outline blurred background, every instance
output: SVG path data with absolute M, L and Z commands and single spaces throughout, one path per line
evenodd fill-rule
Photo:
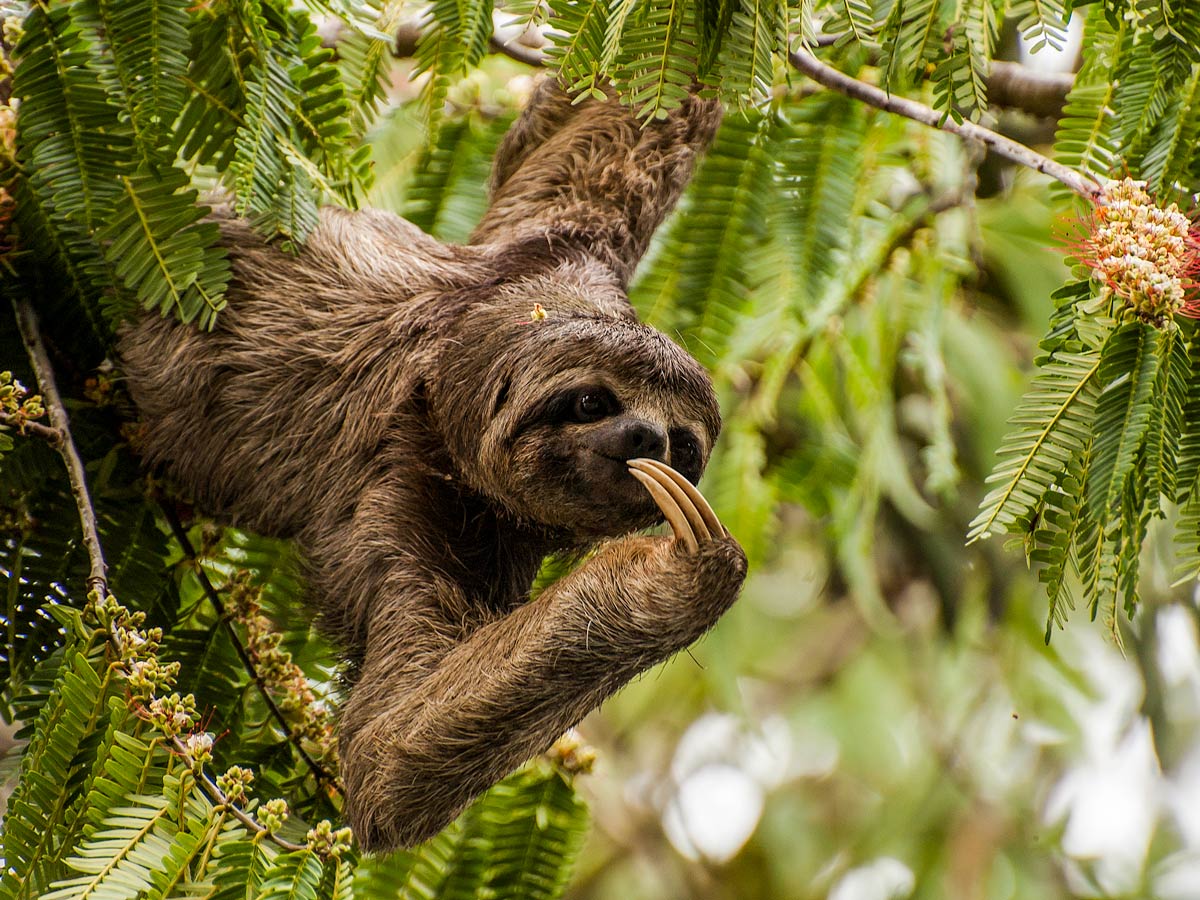
M 1200 897 L 1200 657 L 1194 584 L 1173 585 L 1169 548 L 1153 531 L 1142 565 L 1142 605 L 1132 622 L 1077 610 L 1047 636 L 1046 594 L 1020 552 L 995 538 L 964 547 L 966 533 L 1053 306 L 1050 296 L 1070 275 L 1063 244 L 1073 236 L 1081 209 L 1048 182 L 995 161 L 960 141 L 796 83 L 764 111 L 733 112 L 676 216 L 662 230 L 630 293 L 642 316 L 674 337 L 714 371 L 727 425 L 701 489 L 752 557 L 751 574 L 740 602 L 702 643 L 626 688 L 582 724 L 581 733 L 600 753 L 594 774 L 577 782 L 595 819 L 569 898 L 872 898 Z M 446 240 L 464 239 L 484 207 L 491 154 L 531 86 L 529 68 L 496 56 L 449 94 L 452 112 L 426 150 L 413 86 L 400 66 L 391 110 L 372 132 L 377 181 L 369 202 L 401 213 Z M 1033 143 L 1053 141 L 1054 122 L 1000 110 L 1000 128 Z M 1081 34 L 1076 27 L 1063 55 L 1038 55 L 1043 66 L 1071 66 Z

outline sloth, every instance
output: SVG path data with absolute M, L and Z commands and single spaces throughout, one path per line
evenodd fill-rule
M 301 252 L 287 254 L 230 214 L 216 213 L 233 270 L 226 309 L 208 334 L 150 314 L 123 329 L 117 350 L 144 425 L 143 454 L 213 516 L 266 535 L 295 539 L 306 563 L 311 605 L 348 660 L 352 686 L 337 719 L 346 815 L 362 848 L 378 851 L 417 844 L 446 826 L 471 799 L 551 743 L 624 683 L 698 639 L 734 601 L 746 573 L 746 557 L 695 488 L 721 427 L 716 398 L 706 371 L 667 337 L 639 322 L 624 293 L 628 278 L 719 125 L 720 107 L 692 95 L 671 116 L 644 126 L 614 97 L 577 103 L 546 80 L 497 150 L 488 210 L 467 245 L 445 245 L 391 213 L 327 208 Z M 592 551 L 585 563 L 530 600 L 531 583 L 547 555 Z M 630 535 L 666 518 L 671 536 Z

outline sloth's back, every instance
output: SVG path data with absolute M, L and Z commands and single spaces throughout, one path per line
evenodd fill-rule
M 268 534 L 290 537 L 304 530 L 317 509 L 329 510 L 332 489 L 345 494 L 359 472 L 366 474 L 395 416 L 402 415 L 412 392 L 439 296 L 485 265 L 482 250 L 443 245 L 399 217 L 384 212 L 325 209 L 320 224 L 299 254 L 289 254 L 262 240 L 245 221 L 218 216 L 234 270 L 226 305 L 211 333 L 150 314 L 125 329 L 118 342 L 122 365 L 144 424 L 141 450 L 149 463 L 163 467 L 208 513 Z

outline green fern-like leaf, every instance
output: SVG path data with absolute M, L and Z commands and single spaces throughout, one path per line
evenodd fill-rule
M 726 37 L 732 24 L 735 11 L 740 6 L 744 11 L 748 5 L 739 0 L 697 0 L 697 28 L 699 59 L 699 71 L 702 76 L 710 73 L 720 54 Z M 629 6 L 628 0 L 620 0 L 619 6 Z
M 114 267 L 144 309 L 176 314 L 182 322 L 197 320 L 201 327 L 210 328 L 224 303 L 223 293 L 231 272 L 223 250 L 216 246 L 219 234 L 216 224 L 199 221 L 209 210 L 196 204 L 197 192 L 189 189 L 186 175 L 173 167 L 160 172 L 120 177 L 122 196 L 113 220 L 97 235 Z
M 1030 52 L 1035 53 L 1047 45 L 1056 50 L 1061 50 L 1065 44 L 1067 19 L 1066 4 L 1061 0 L 1023 0 L 1013 5 L 1009 14 L 1018 19 L 1018 27 L 1023 37 L 1030 47 Z
M 680 105 L 698 71 L 696 23 L 694 5 L 683 0 L 647 0 L 631 17 L 625 28 L 620 63 L 620 78 L 629 100 L 639 118 L 661 118 Z
M 306 849 L 280 855 L 276 857 L 271 867 L 264 875 L 257 897 L 261 900 L 317 900 L 318 892 L 323 877 L 323 867 L 321 859 L 314 851 Z
M 864 46 L 873 47 L 876 41 L 876 10 L 870 0 L 833 0 L 827 4 L 829 17 L 824 29 L 827 34 L 847 35 L 847 39 L 851 39 Z
M 18 218 L 28 239 L 38 240 L 38 247 L 57 249 L 91 318 L 97 323 L 96 334 L 107 337 L 102 311 L 104 297 L 118 279 L 92 240 L 95 230 L 110 218 L 118 194 L 113 173 L 122 167 L 131 146 L 129 135 L 97 74 L 89 69 L 94 45 L 74 17 L 75 8 L 64 5 L 48 8 L 36 6 L 23 23 L 23 37 L 12 55 L 18 62 L 12 80 L 13 96 L 21 101 L 17 127 L 17 156 L 26 177 L 17 178 Z
M 226 171 L 238 151 L 235 140 L 243 123 L 248 60 L 245 48 L 231 39 L 231 35 L 242 33 L 235 20 L 227 11 L 195 17 L 190 31 L 191 47 L 189 68 L 184 78 L 190 97 L 175 125 L 173 149 L 183 160 L 211 166 L 218 172 Z
M 1140 164 L 1140 175 L 1150 183 L 1152 189 L 1160 192 L 1174 189 L 1178 185 L 1190 190 L 1188 174 L 1194 162 L 1195 148 L 1200 139 L 1200 65 L 1179 87 L 1152 135 L 1146 140 L 1144 157 Z
M 1175 561 L 1175 584 L 1200 581 L 1200 491 L 1194 483 L 1188 491 L 1188 498 L 1180 510 L 1173 534 L 1173 546 Z
M 142 157 L 148 163 L 161 162 L 158 151 L 168 138 L 167 132 L 187 100 L 186 74 L 190 47 L 188 1 L 184 0 L 150 0 L 137 4 L 125 4 L 108 0 L 84 0 L 75 7 L 91 17 L 96 31 L 104 41 L 93 58 L 115 103 L 125 108 Z
M 400 900 L 444 900 L 444 885 L 455 868 L 456 860 L 463 850 L 465 832 L 461 818 L 433 838 L 411 851 L 399 851 L 383 857 L 367 857 L 360 862 L 355 875 L 354 891 L 357 897 L 394 897 Z
M 1200 8 L 1187 0 L 1158 0 L 1152 4 L 1147 4 L 1146 15 L 1140 24 L 1143 29 L 1154 36 L 1154 45 L 1151 53 L 1169 81 L 1178 83 L 1188 77 L 1194 64 L 1200 61 Z
M 290 134 L 290 108 L 296 101 L 296 92 L 288 73 L 272 58 L 251 69 L 247 76 L 245 98 L 246 106 L 236 139 L 237 152 L 230 167 L 237 200 L 236 208 L 239 215 L 250 215 L 270 208 L 290 164 L 284 157 L 281 146 L 281 137 Z
M 363 136 L 386 96 L 389 65 L 391 59 L 390 46 L 392 39 L 385 29 L 392 27 L 392 16 L 385 14 L 380 17 L 380 28 L 369 30 L 356 29 L 338 43 L 338 60 L 350 110 L 353 133 L 359 137 Z
M 14 54 L 20 59 L 13 80 L 13 93 L 23 101 L 18 123 L 18 151 L 22 161 L 33 174 L 34 189 L 51 199 L 54 217 L 92 232 L 105 221 L 116 200 L 111 165 L 126 153 L 130 142 L 118 124 L 116 107 L 111 104 L 103 85 L 87 67 L 91 44 L 71 15 L 71 7 L 59 5 L 48 10 L 36 5 L 24 23 L 24 35 Z
M 90 652 L 77 638 L 68 649 L 49 698 L 40 710 L 22 759 L 21 777 L 8 805 L 3 836 L 4 873 L 0 877 L 0 898 L 40 898 L 50 881 L 62 874 L 60 857 L 66 827 L 79 785 L 79 776 L 91 762 L 89 753 L 80 753 L 80 745 L 94 732 L 107 704 L 111 683 L 102 653 Z M 97 669 L 107 672 L 102 678 Z
M 358 189 L 369 187 L 371 177 L 369 144 L 359 149 L 354 144 L 356 136 L 349 98 L 332 50 L 324 47 L 314 25 L 305 16 L 293 16 L 290 22 L 294 31 L 295 61 L 290 73 L 300 99 L 293 113 L 298 128 L 300 149 L 324 174 L 344 202 L 354 206 Z
M 216 889 L 212 900 L 255 900 L 260 894 L 260 888 L 279 853 L 278 848 L 268 840 L 258 836 L 253 839 L 247 838 L 244 833 L 232 839 L 223 841 L 217 851 L 217 870 L 213 876 Z
M 581 3 L 570 0 L 552 0 L 550 8 L 554 17 L 553 45 L 548 49 L 548 56 L 555 61 L 560 81 L 569 92 L 594 95 L 604 100 L 603 79 L 605 72 L 605 42 L 609 24 L 610 3 L 606 0 L 585 0 Z
M 1046 586 L 1048 605 L 1045 640 L 1048 644 L 1054 625 L 1062 627 L 1065 623 L 1067 611 L 1075 609 L 1075 602 L 1068 579 L 1071 573 L 1070 563 L 1075 559 L 1075 549 L 1081 535 L 1089 530 L 1087 507 L 1083 500 L 1084 484 L 1090 461 L 1090 445 L 1082 454 L 1069 460 L 1055 488 L 1046 492 L 1039 513 L 1039 523 L 1034 535 L 1034 547 L 1030 553 L 1030 559 L 1041 566 L 1038 573 L 1039 581 Z
M 880 62 L 885 88 L 890 89 L 908 76 L 925 77 L 926 69 L 941 53 L 940 42 L 947 23 L 943 21 L 943 5 L 937 0 L 895 0 L 880 32 L 881 56 Z
M 553 900 L 563 893 L 588 824 L 587 809 L 564 777 L 545 761 L 537 761 L 502 781 L 470 807 L 461 820 L 462 830 L 453 856 L 443 862 L 445 877 L 435 894 L 441 900 L 468 900 L 479 896 L 526 897 L 532 900 Z
M 672 328 L 685 329 L 695 356 L 710 364 L 724 355 L 725 346 L 742 310 L 751 274 L 744 268 L 748 249 L 762 239 L 766 216 L 764 203 L 770 192 L 774 165 L 771 152 L 777 125 L 769 117 L 730 115 L 697 174 L 686 221 L 686 235 L 675 247 L 671 257 L 658 259 L 657 264 L 679 268 L 674 290 Z
M 820 295 L 829 277 L 841 267 L 839 253 L 850 241 L 850 225 L 857 189 L 862 180 L 862 159 L 857 150 L 867 138 L 868 120 L 850 101 L 831 95 L 819 95 L 799 108 L 795 117 L 795 134 L 781 144 L 779 156 L 782 166 L 781 218 L 788 221 L 792 244 L 791 267 L 799 287 L 798 294 L 807 302 Z
M 1055 157 L 1062 163 L 1085 172 L 1105 176 L 1110 175 L 1119 168 L 1117 152 L 1119 146 L 1118 119 L 1113 109 L 1118 80 L 1112 76 L 1120 58 L 1120 48 L 1125 36 L 1125 25 L 1115 32 L 1103 15 L 1088 17 L 1083 43 L 1091 50 L 1068 95 L 1055 137 Z
M 162 796 L 142 794 L 129 798 L 128 804 L 112 809 L 93 838 L 85 842 L 67 863 L 82 875 L 57 882 L 41 900 L 122 900 L 154 889 L 154 874 L 160 871 L 171 848 L 176 829 L 171 820 L 170 802 Z
M 935 106 L 958 120 L 965 116 L 975 120 L 987 107 L 987 78 L 997 37 L 998 21 L 994 0 L 967 0 L 962 4 L 960 17 L 952 31 L 950 52 L 935 68 L 933 74 Z
M 412 181 L 407 190 L 403 212 L 406 218 L 440 239 L 451 241 L 466 241 L 486 209 L 487 197 L 478 187 L 487 179 L 495 149 L 512 120 L 509 115 L 482 121 L 472 114 L 461 118 L 444 122 L 418 160 Z
M 969 527 L 968 540 L 972 542 L 992 533 L 1019 530 L 1053 487 L 1070 459 L 1078 455 L 1091 438 L 1097 391 L 1096 379 L 1100 364 L 1099 353 L 1064 354 L 1044 363 L 1009 424 L 1015 427 L 997 452 L 1000 459 L 987 482 L 999 484 L 982 501 L 981 510 Z
M 417 72 L 429 74 L 429 80 L 424 90 L 425 120 L 432 126 L 440 125 L 444 100 L 452 77 L 464 75 L 479 64 L 486 53 L 493 30 L 493 0 L 434 0 L 428 10 L 433 24 L 423 31 L 416 50 Z
M 1097 376 L 1100 392 L 1096 402 L 1096 416 L 1093 428 L 1093 459 L 1089 474 L 1087 501 L 1090 513 L 1107 532 L 1120 517 L 1122 497 L 1129 476 L 1150 424 L 1152 404 L 1160 401 L 1153 395 L 1159 364 L 1160 333 L 1154 326 L 1132 322 L 1113 333 L 1102 352 Z
M 1184 430 L 1184 408 L 1187 401 L 1190 362 L 1186 337 L 1180 329 L 1174 329 L 1165 333 L 1160 341 L 1157 379 L 1152 391 L 1151 418 L 1148 429 L 1142 462 L 1138 469 L 1138 479 L 1144 486 L 1149 513 L 1162 514 L 1161 501 L 1172 501 L 1176 493 L 1176 478 L 1181 436 Z
M 1190 497 L 1200 474 L 1200 342 L 1194 334 L 1188 345 L 1188 366 L 1186 371 L 1187 393 L 1184 405 L 1176 475 L 1177 492 L 1173 499 L 1177 503 L 1182 503 Z
M 467 820 L 468 842 L 486 861 L 486 885 L 490 896 L 527 898 L 531 900 L 557 900 L 565 891 L 589 825 L 588 809 L 566 777 L 547 764 L 538 762 L 525 768 L 494 787 L 473 809 Z M 454 894 L 447 890 L 447 900 Z M 470 896 L 478 896 L 478 888 Z
M 753 105 L 770 98 L 774 85 L 775 60 L 786 41 L 783 12 L 777 0 L 741 0 L 736 5 L 730 4 L 732 11 L 728 36 L 722 40 L 722 51 L 718 60 L 719 86 L 723 94 L 732 101 L 744 103 L 747 97 Z
M 1161 119 L 1176 88 L 1175 84 L 1156 63 L 1149 36 L 1145 35 L 1123 55 L 1122 68 L 1119 73 L 1114 103 L 1119 119 L 1121 141 L 1128 149 L 1128 154 L 1138 160 L 1143 154 L 1143 147 L 1152 129 Z

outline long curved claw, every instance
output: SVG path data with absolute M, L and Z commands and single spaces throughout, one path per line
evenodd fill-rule
M 630 470 L 642 472 L 653 477 L 671 496 L 688 521 L 698 541 L 702 543 L 712 539 L 712 535 L 703 515 L 697 508 L 695 503 L 670 475 L 671 470 L 665 466 L 655 465 L 653 460 L 645 459 L 628 460 Z
M 682 540 L 690 552 L 698 550 L 698 542 L 686 516 L 672 496 L 661 484 L 657 476 L 631 467 L 630 472 L 648 491 L 669 524 L 677 540 Z
M 711 535 L 728 537 L 729 533 L 698 489 L 680 473 L 667 464 L 657 460 L 644 458 L 630 461 L 630 465 L 636 465 L 641 469 L 651 468 L 667 476 L 675 489 L 672 493 L 679 501 L 679 491 L 687 498 L 698 515 L 698 520 L 704 524 Z M 686 513 L 689 507 L 680 500 L 680 505 Z M 698 527 L 697 534 L 701 533 Z

